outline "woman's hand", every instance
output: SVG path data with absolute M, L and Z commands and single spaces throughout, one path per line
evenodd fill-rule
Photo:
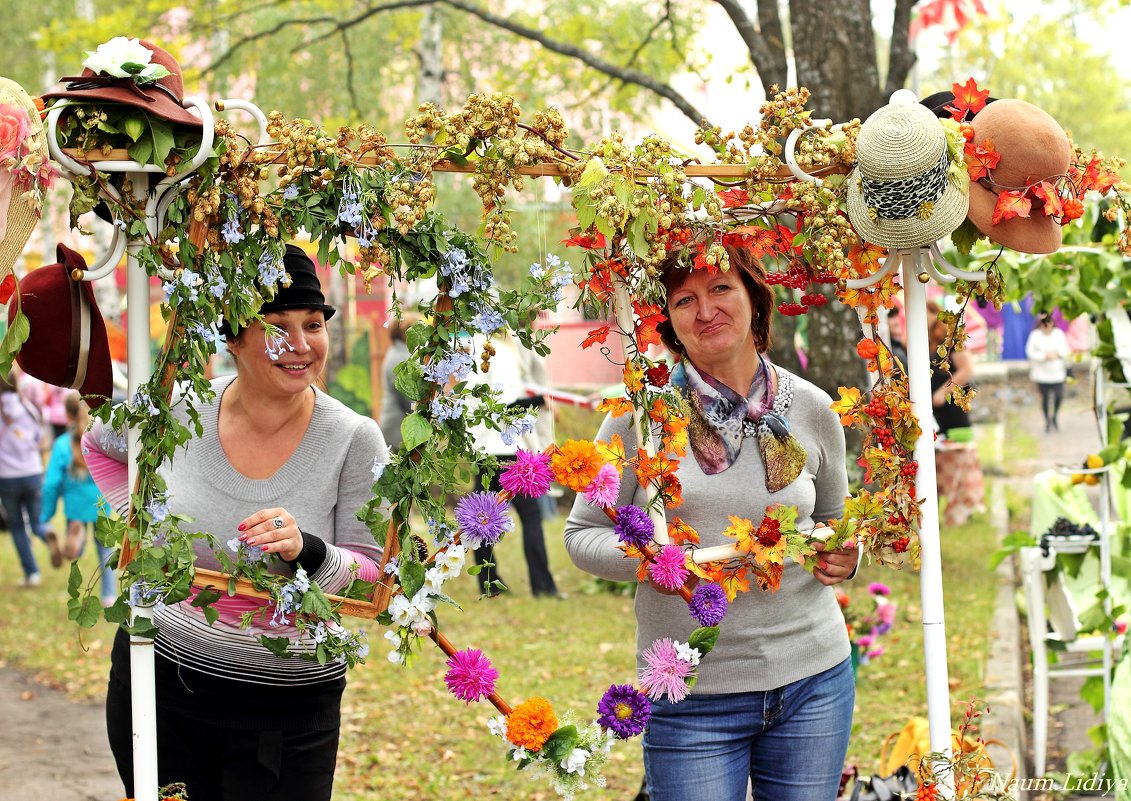
M 817 581 L 827 586 L 832 586 L 850 578 L 856 570 L 858 563 L 858 545 L 851 540 L 842 547 L 826 551 L 825 543 L 821 542 L 814 543 L 814 548 L 820 553 L 818 565 L 813 574 Z
M 254 513 L 239 524 L 238 529 L 241 532 L 238 538 L 250 547 L 260 548 L 264 553 L 275 553 L 285 561 L 294 561 L 301 551 L 303 543 L 302 535 L 293 516 L 282 508 L 268 508 Z

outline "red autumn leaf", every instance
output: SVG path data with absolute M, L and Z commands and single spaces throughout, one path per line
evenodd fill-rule
M 968 141 L 964 147 L 966 167 L 971 181 L 976 181 L 988 175 L 990 170 L 996 168 L 1001 157 L 1000 153 L 996 151 L 992 140 L 987 138 L 980 145 Z
M 797 222 L 797 227 L 794 231 L 783 225 L 777 225 L 776 230 L 783 253 L 787 252 L 791 250 L 797 253 L 801 254 L 801 248 L 793 246 L 794 237 L 801 231 L 803 224 L 803 220 L 799 218 Z
M 610 325 L 605 325 L 589 332 L 585 340 L 581 343 L 581 347 L 585 349 L 596 343 L 604 343 L 610 332 Z
M 717 193 L 723 202 L 723 207 L 728 208 L 745 205 L 749 203 L 749 194 L 746 189 L 738 188 L 733 188 Z
M 750 248 L 754 256 L 759 257 L 771 253 L 778 252 L 780 248 L 780 241 L 776 231 L 757 225 L 745 225 L 736 227 L 728 233 L 742 235 L 743 245 Z M 726 244 L 726 236 L 724 236 L 724 244 Z
M 1032 202 L 1025 194 L 1023 190 L 1001 192 L 991 218 L 992 224 L 996 225 L 1004 221 L 1018 217 L 1029 218 Z
M 1033 195 L 1042 201 L 1043 211 L 1044 215 L 1051 217 L 1059 217 L 1063 215 L 1064 211 L 1062 200 L 1055 186 L 1046 181 L 1042 181 L 1030 188 Z
M 1120 178 L 1116 173 L 1100 170 L 1101 162 L 1098 155 L 1093 155 L 1082 174 L 1069 172 L 1073 175 L 1079 195 L 1090 189 L 1094 189 L 1102 194 L 1107 192 L 1112 186 L 1119 182 Z
M 637 347 L 642 351 L 646 350 L 649 344 L 660 344 L 662 340 L 657 327 L 667 319 L 662 310 L 663 306 L 637 301 L 633 301 L 634 310 L 639 320 L 635 331 Z
M 580 233 L 568 239 L 562 240 L 562 244 L 571 247 L 579 247 L 586 250 L 601 249 L 606 248 L 606 240 L 604 234 L 591 229 L 591 232 Z
M 16 289 L 16 279 L 12 273 L 8 273 L 0 284 L 0 304 L 7 304 Z
M 961 121 L 967 112 L 974 116 L 985 107 L 989 94 L 989 90 L 980 90 L 972 76 L 965 84 L 953 83 L 952 90 L 955 99 L 953 109 L 962 113 L 957 116 L 952 114 L 956 120 Z

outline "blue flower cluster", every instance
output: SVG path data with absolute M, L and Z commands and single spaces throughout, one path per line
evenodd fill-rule
M 533 431 L 535 425 L 537 420 L 537 414 L 533 411 L 528 413 L 506 425 L 501 433 L 501 437 L 504 443 L 508 446 L 514 446 L 518 438 Z
M 472 354 L 457 350 L 439 359 L 435 359 L 423 368 L 424 377 L 430 382 L 444 386 L 451 380 L 458 382 L 463 381 L 469 376 L 475 359 Z
M 145 408 L 151 416 L 157 415 L 159 411 L 152 401 L 148 393 L 144 389 L 139 389 L 135 394 L 130 405 L 133 410 L 139 410 Z
M 282 254 L 270 248 L 265 248 L 259 258 L 257 266 L 260 282 L 265 287 L 273 287 L 286 275 L 283 263 Z
M 485 335 L 489 335 L 500 329 L 506 324 L 501 312 L 488 303 L 482 302 L 474 302 L 472 306 L 475 316 L 472 321 L 472 325 L 476 330 Z
M 296 613 L 301 607 L 303 594 L 310 589 L 310 582 L 306 572 L 303 568 L 299 567 L 296 571 L 294 578 L 280 589 L 278 598 L 275 605 L 275 611 L 269 625 L 276 626 L 283 624 L 288 624 L 291 620 L 286 615 Z
M 159 611 L 165 607 L 164 599 L 165 591 L 162 587 L 151 585 L 144 580 L 138 580 L 131 585 L 126 603 L 132 608 L 141 607 L 151 607 Z
M 215 342 L 217 337 L 215 331 L 211 328 L 205 326 L 200 321 L 196 321 L 189 326 L 187 330 L 189 333 L 209 343 Z
M 429 532 L 436 546 L 441 547 L 450 543 L 455 532 L 455 530 L 451 524 L 444 520 L 437 521 L 431 517 L 427 522 Z
M 228 549 L 235 553 L 238 560 L 242 560 L 250 564 L 266 561 L 267 557 L 267 553 L 258 548 L 249 546 L 237 537 L 234 537 L 226 542 Z
M 272 333 L 271 329 L 265 329 L 265 351 L 271 361 L 277 361 L 280 355 L 286 351 L 294 351 L 288 340 L 288 334 L 284 331 L 275 328 Z
M 465 404 L 462 399 L 442 394 L 437 394 L 432 400 L 430 406 L 430 410 L 433 417 L 437 422 L 445 422 L 461 418 L 465 410 Z
M 452 248 L 445 256 L 444 261 L 439 264 L 440 272 L 452 282 L 448 293 L 450 297 L 455 298 L 466 292 L 473 290 L 486 291 L 492 287 L 492 274 L 469 259 L 466 252 L 458 248 Z
M 232 207 L 225 222 L 221 229 L 221 235 L 225 242 L 229 244 L 237 244 L 244 240 L 245 236 L 241 229 L 238 207 L 234 206 Z

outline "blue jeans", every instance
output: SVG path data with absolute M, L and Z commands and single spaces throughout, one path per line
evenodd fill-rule
M 45 541 L 44 528 L 40 522 L 42 474 L 15 478 L 0 478 L 0 501 L 3 505 L 12 539 L 18 555 L 25 577 L 40 572 L 28 536 L 28 522 L 34 535 Z M 28 519 L 25 524 L 25 513 Z
M 755 801 L 832 801 L 836 798 L 850 734 L 854 704 L 854 683 L 849 659 L 824 672 L 771 691 L 713 695 L 691 695 L 677 705 L 664 700 L 652 703 L 652 713 L 643 741 L 646 774 L 652 801 L 744 801 L 749 778 Z
M 115 549 L 104 546 L 95 539 L 99 563 L 101 590 L 101 598 L 104 600 L 116 598 L 118 594 L 118 584 L 116 574 L 117 563 L 109 564 Z M 73 527 L 81 527 L 83 532 L 83 538 L 80 543 L 75 559 L 81 558 L 84 551 L 87 536 L 93 537 L 91 531 L 93 524 L 82 521 L 67 520 L 68 538 Z

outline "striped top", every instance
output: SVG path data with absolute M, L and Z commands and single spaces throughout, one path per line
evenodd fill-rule
M 360 579 L 376 580 L 380 551 L 368 529 L 357 520 L 356 513 L 371 496 L 375 465 L 387 462 L 388 453 L 378 426 L 315 388 L 316 400 L 313 415 L 302 441 L 285 464 L 270 479 L 252 480 L 233 469 L 216 434 L 221 399 L 232 377 L 213 380 L 214 402 L 196 404 L 203 430 L 161 470 L 168 486 L 169 511 L 191 518 L 181 529 L 211 532 L 223 547 L 237 535 L 238 522 L 264 508 L 282 507 L 294 516 L 307 541 L 299 562 L 327 594 L 340 592 L 349 583 L 353 564 Z M 257 642 L 259 635 L 297 639 L 297 630 L 290 624 L 270 625 L 273 609 L 268 600 L 223 596 L 214 606 L 221 618 L 210 627 L 201 611 L 187 601 L 155 610 L 154 621 L 160 629 L 155 645 L 158 656 L 158 704 L 178 707 L 208 722 L 273 728 L 320 727 L 336 725 L 337 705 L 326 709 L 325 693 L 341 695 L 345 666 L 276 656 Z M 113 507 L 121 511 L 128 501 L 124 438 L 97 428 L 84 437 L 90 472 Z M 219 570 L 219 564 L 206 542 L 196 544 L 196 566 Z M 126 663 L 115 657 L 112 673 L 125 681 Z M 289 566 L 275 559 L 271 571 L 290 576 Z M 240 627 L 244 613 L 262 611 L 248 627 Z

